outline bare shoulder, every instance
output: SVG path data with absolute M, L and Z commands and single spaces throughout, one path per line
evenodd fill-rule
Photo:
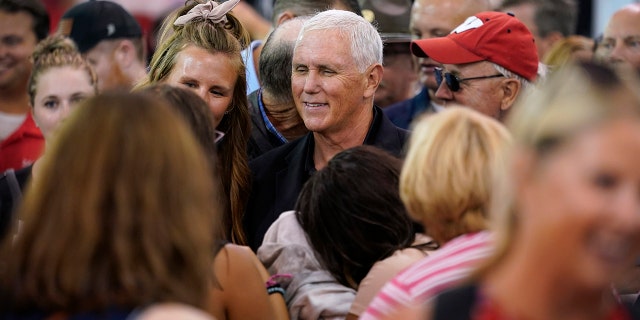
M 221 273 L 221 275 L 241 274 L 245 272 L 258 272 L 260 275 L 263 268 L 257 257 L 249 247 L 232 244 L 226 244 L 220 251 L 215 258 L 214 262 L 216 274 Z
M 150 307 L 136 318 L 140 320 L 170 320 L 174 319 L 191 320 L 215 320 L 215 318 L 209 314 L 199 309 L 194 308 L 194 307 L 177 303 L 161 303 Z
M 212 301 L 216 302 L 212 307 L 214 315 L 219 319 L 226 319 L 230 320 L 241 319 L 279 319 L 275 314 L 274 309 L 269 300 L 265 285 L 268 274 L 255 255 L 249 248 L 231 244 L 227 244 L 217 254 L 214 261 L 214 271 L 216 279 L 219 285 L 212 291 Z
M 392 314 L 382 317 L 381 320 L 406 319 L 404 320 L 419 320 L 432 319 L 432 305 L 423 305 L 421 306 L 407 306 L 395 311 Z

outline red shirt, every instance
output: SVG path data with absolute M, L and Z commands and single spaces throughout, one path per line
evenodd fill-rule
M 0 173 L 10 169 L 18 170 L 33 163 L 41 155 L 44 145 L 44 139 L 40 131 L 37 127 L 30 113 L 28 113 L 26 118 L 19 128 L 4 140 L 0 142 Z
M 474 320 L 526 320 L 518 318 L 518 319 L 512 317 L 506 316 L 499 306 L 495 303 L 485 298 L 481 298 L 480 303 L 473 317 Z M 622 305 L 618 305 L 610 314 L 603 318 L 603 320 L 630 320 L 632 319 L 627 309 L 625 309 Z

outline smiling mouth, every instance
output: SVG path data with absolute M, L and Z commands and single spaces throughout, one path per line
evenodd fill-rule
M 329 104 L 323 103 L 314 103 L 304 102 L 304 106 L 306 107 L 313 108 L 326 106 Z
M 593 251 L 601 261 L 613 267 L 621 265 L 628 258 L 631 253 L 632 249 L 627 239 L 623 238 L 600 236 L 601 237 L 592 238 L 590 243 Z

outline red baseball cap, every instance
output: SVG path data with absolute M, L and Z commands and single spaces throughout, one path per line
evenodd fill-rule
M 497 64 L 521 76 L 530 81 L 534 81 L 537 75 L 538 65 L 538 58 L 537 51 L 533 36 L 526 26 L 510 13 L 496 12 L 482 12 L 468 18 L 446 37 L 415 40 L 411 42 L 411 49 L 414 55 L 421 57 L 429 57 L 442 64 L 462 64 L 488 60 Z

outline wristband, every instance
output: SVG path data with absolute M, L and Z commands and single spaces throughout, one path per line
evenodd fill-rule
M 285 294 L 285 290 L 278 284 L 274 286 L 272 286 L 267 288 L 267 293 L 270 295 L 274 293 L 280 293 L 284 298 Z

